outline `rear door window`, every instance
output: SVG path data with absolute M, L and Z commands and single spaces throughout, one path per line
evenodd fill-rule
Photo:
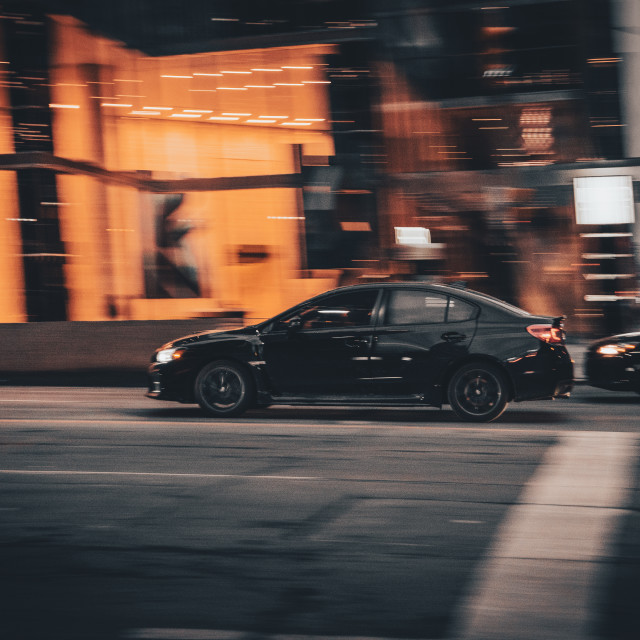
M 460 322 L 470 320 L 476 317 L 477 309 L 473 304 L 450 296 L 449 301 L 447 317 L 447 322 L 453 323 L 454 322 Z
M 414 290 L 397 289 L 390 292 L 386 316 L 386 325 L 439 324 L 447 322 L 460 322 L 473 319 L 476 313 L 476 307 L 470 303 L 442 294 L 418 289 Z
M 386 321 L 390 325 L 445 323 L 448 300 L 448 296 L 419 290 L 401 290 L 397 289 L 390 292 Z

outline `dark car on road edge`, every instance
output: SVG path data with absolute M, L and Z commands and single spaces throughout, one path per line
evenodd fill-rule
M 593 341 L 588 345 L 586 353 L 585 366 L 587 381 L 589 385 L 609 390 L 628 391 L 634 391 L 640 394 L 640 331 L 610 336 Z
M 451 406 L 460 419 L 488 422 L 500 416 L 510 401 L 568 397 L 573 385 L 573 363 L 566 348 L 562 317 L 537 316 L 486 295 L 455 286 L 402 283 L 386 283 L 348 286 L 318 295 L 264 322 L 237 330 L 204 332 L 180 338 L 160 347 L 154 354 L 148 372 L 149 384 L 148 397 L 197 404 L 209 415 L 219 417 L 238 416 L 249 408 L 274 404 L 399 405 Z

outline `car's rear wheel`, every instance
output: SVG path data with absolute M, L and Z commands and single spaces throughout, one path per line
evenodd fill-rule
M 488 363 L 469 363 L 459 368 L 451 377 L 448 387 L 448 400 L 455 413 L 464 420 L 478 422 L 489 422 L 494 420 L 502 414 L 508 405 L 508 386 L 504 374 L 496 367 Z
M 227 361 L 214 361 L 205 366 L 198 374 L 195 381 L 195 396 L 198 403 L 205 413 L 217 417 L 231 417 L 240 415 L 253 404 L 255 393 L 255 387 L 250 375 L 243 367 L 235 363 Z

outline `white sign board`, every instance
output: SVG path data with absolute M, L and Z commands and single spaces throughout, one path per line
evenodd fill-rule
M 577 224 L 590 225 L 633 224 L 635 219 L 632 180 L 631 176 L 593 176 L 589 177 L 574 178 L 574 195 Z
M 422 227 L 395 227 L 395 236 L 396 244 L 416 247 L 429 245 L 431 242 L 430 230 Z

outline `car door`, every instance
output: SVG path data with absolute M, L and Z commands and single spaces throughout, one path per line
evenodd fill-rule
M 452 362 L 463 357 L 467 352 L 476 330 L 479 309 L 471 303 L 451 295 L 423 288 L 398 288 L 387 290 L 379 323 L 375 333 L 370 360 L 371 372 L 369 383 L 370 392 L 385 395 L 397 395 L 426 394 L 428 400 L 436 393 L 434 388 L 438 383 L 445 368 Z
M 276 392 L 283 395 L 310 396 L 324 395 L 337 396 L 348 396 L 362 394 L 362 379 L 367 376 L 369 356 L 373 338 L 373 315 L 380 292 L 378 288 L 369 288 L 358 291 L 334 293 L 301 305 L 275 323 L 273 327 L 262 336 L 265 368 L 271 383 Z

